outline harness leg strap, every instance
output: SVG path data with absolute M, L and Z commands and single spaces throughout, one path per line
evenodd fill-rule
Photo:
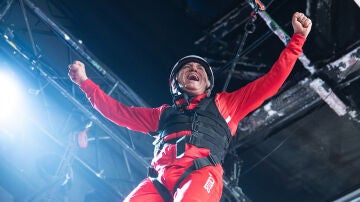
M 177 181 L 174 187 L 173 192 L 174 194 L 179 187 L 181 182 L 183 182 L 183 180 L 189 176 L 192 172 L 196 170 L 194 165 L 193 165 L 189 167 L 180 177 Z
M 171 202 L 173 201 L 173 197 L 168 189 L 160 182 L 155 178 L 150 177 L 149 179 L 151 180 L 155 187 L 158 192 L 161 196 L 165 202 Z
M 193 171 L 198 170 L 206 166 L 214 166 L 218 164 L 219 162 L 214 156 L 210 154 L 208 157 L 203 158 L 199 158 L 195 159 L 193 165 L 188 168 L 180 177 L 177 181 L 173 189 L 173 193 L 175 193 L 178 188 L 183 180 L 185 180 Z

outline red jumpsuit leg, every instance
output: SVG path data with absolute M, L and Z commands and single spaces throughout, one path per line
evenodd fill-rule
M 162 198 L 156 189 L 152 181 L 148 178 L 146 178 L 126 197 L 124 201 L 127 202 L 163 202 L 163 200 Z
M 219 202 L 221 197 L 223 184 L 222 179 L 222 174 L 212 166 L 208 166 L 194 171 L 180 184 L 180 186 L 177 190 L 174 195 L 174 202 L 181 202 L 179 201 L 188 202 Z

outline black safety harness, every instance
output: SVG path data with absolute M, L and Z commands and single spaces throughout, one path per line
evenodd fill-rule
M 232 137 L 227 124 L 217 108 L 213 98 L 203 98 L 195 109 L 191 110 L 187 110 L 183 108 L 179 108 L 174 106 L 165 109 L 160 118 L 158 137 L 154 142 L 155 148 L 155 153 L 160 152 L 162 148 L 168 144 L 176 144 L 176 158 L 180 158 L 184 155 L 186 142 L 201 148 L 206 148 L 210 150 L 210 154 L 204 158 L 198 158 L 193 161 L 193 165 L 188 168 L 180 177 L 174 187 L 172 193 L 175 193 L 181 182 L 193 172 L 206 166 L 214 166 L 222 162 L 224 158 Z M 157 180 L 157 173 L 153 168 L 149 168 L 149 177 L 153 182 L 158 191 L 165 201 L 172 201 L 173 198 L 171 193 L 168 189 Z M 164 138 L 168 135 L 182 131 L 192 131 L 190 136 L 185 135 L 179 138 L 175 138 L 165 141 Z

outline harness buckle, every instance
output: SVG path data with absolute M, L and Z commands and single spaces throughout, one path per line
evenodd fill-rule
M 186 144 L 188 137 L 189 136 L 184 135 L 186 136 L 181 137 L 180 139 L 176 141 L 176 158 L 178 159 L 183 157 L 185 153 L 186 148 Z

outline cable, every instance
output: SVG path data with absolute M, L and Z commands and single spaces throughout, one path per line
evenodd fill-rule
M 4 17 L 10 8 L 13 2 L 13 0 L 7 0 L 6 5 L 3 10 L 0 14 L 0 20 Z
M 252 171 L 254 169 L 260 164 L 264 161 L 272 154 L 280 148 L 289 138 L 293 134 L 295 133 L 291 133 L 291 135 L 286 136 L 275 148 L 261 159 L 250 167 L 250 168 L 244 171 L 245 172 L 238 177 L 240 178 L 246 175 Z
M 232 61 L 231 66 L 228 73 L 225 83 L 223 87 L 223 91 L 226 91 L 227 88 L 231 79 L 232 75 L 235 70 L 236 64 L 239 60 L 240 59 L 240 55 L 242 52 L 248 35 L 254 33 L 256 28 L 255 23 L 256 18 L 257 20 L 258 7 L 256 7 L 251 13 L 249 18 L 248 18 L 247 22 L 244 27 L 244 32 L 242 36 L 241 37 L 241 41 L 239 46 L 236 52 L 236 54 L 233 60 Z

